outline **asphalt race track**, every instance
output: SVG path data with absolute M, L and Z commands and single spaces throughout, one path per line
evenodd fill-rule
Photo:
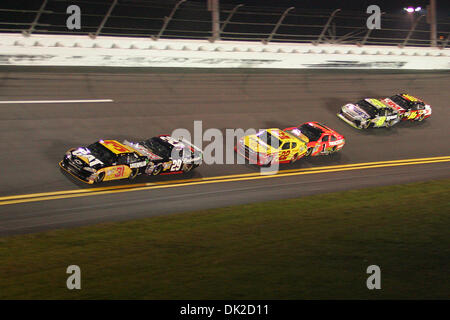
M 413 163 L 391 162 L 386 161 L 450 156 L 449 126 L 450 72 L 338 71 L 213 70 L 154 69 L 150 70 L 118 69 L 111 71 L 106 69 L 22 68 L 0 68 L 0 168 L 0 235 L 23 233 L 109 221 L 115 221 L 208 208 L 357 188 L 450 177 L 450 160 L 417 160 Z M 282 166 L 282 170 L 294 170 L 295 174 L 261 179 L 257 178 L 259 169 L 251 165 L 223 164 L 203 165 L 188 175 L 151 177 L 141 176 L 132 182 L 108 183 L 96 186 L 82 184 L 60 170 L 58 163 L 67 149 L 88 144 L 106 138 L 137 141 L 180 128 L 193 129 L 193 120 L 202 120 L 204 129 L 289 127 L 308 121 L 321 121 L 344 135 L 347 143 L 340 154 L 303 159 L 294 164 Z M 421 123 L 401 123 L 390 129 L 355 130 L 335 116 L 341 105 L 366 97 L 383 97 L 397 92 L 407 92 L 422 98 L 434 107 L 432 117 Z M 93 100 L 110 98 L 114 102 L 70 103 L 10 103 L 14 101 L 69 100 Z M 380 165 L 349 170 L 345 165 L 380 161 Z

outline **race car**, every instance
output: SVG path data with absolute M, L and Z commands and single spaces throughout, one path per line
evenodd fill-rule
M 350 103 L 343 106 L 337 116 L 352 126 L 358 129 L 365 129 L 371 127 L 390 127 L 398 123 L 401 119 L 397 110 L 378 99 L 370 98 L 359 100 L 355 104 Z
M 115 140 L 100 140 L 86 147 L 73 148 L 67 151 L 63 159 L 59 164 L 61 168 L 73 176 L 84 182 L 91 184 L 106 181 L 124 179 L 128 178 L 133 179 L 138 175 L 144 172 L 149 161 L 147 157 L 126 146 Z
M 202 162 L 203 153 L 200 149 L 184 139 L 176 139 L 168 135 L 160 135 L 141 142 L 135 143 L 124 140 L 123 144 L 137 152 L 147 157 L 148 163 L 145 169 L 145 173 L 148 175 L 171 174 L 186 173 L 198 167 Z
M 431 116 L 432 110 L 431 106 L 427 104 L 419 98 L 404 93 L 400 93 L 387 98 L 381 100 L 386 104 L 397 110 L 401 119 L 402 120 L 421 121 Z
M 276 128 L 260 130 L 257 134 L 242 137 L 238 142 L 238 146 L 234 149 L 242 156 L 249 160 L 250 163 L 265 166 L 276 163 L 293 163 L 305 155 L 307 151 L 306 143 L 293 135 Z
M 297 127 L 292 127 L 284 129 L 284 131 L 290 133 L 306 143 L 307 145 L 307 151 L 305 156 L 327 155 L 338 151 L 342 149 L 345 143 L 344 136 L 324 125 L 318 122 L 307 122 Z

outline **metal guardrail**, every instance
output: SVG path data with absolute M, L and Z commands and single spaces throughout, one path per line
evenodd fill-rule
M 187 0 L 168 0 L 164 1 L 152 0 L 88 0 L 71 1 L 70 5 L 78 5 L 81 10 L 81 30 L 68 30 L 65 23 L 68 16 L 66 9 L 69 4 L 66 0 L 35 0 L 26 8 L 18 8 L 19 2 L 0 2 L 0 32 L 21 32 L 26 36 L 36 33 L 43 34 L 65 34 L 88 35 L 94 38 L 100 35 L 111 36 L 150 37 L 155 40 L 162 38 L 175 39 L 212 39 L 211 15 L 204 4 Z M 307 12 L 293 7 L 289 8 L 260 8 L 241 5 L 234 6 L 221 6 L 220 40 L 233 40 L 260 41 L 264 43 L 277 42 L 311 43 L 315 44 L 326 43 L 368 45 L 430 46 L 430 26 L 421 15 L 396 15 L 383 13 L 381 29 L 368 30 L 365 23 L 368 16 L 365 12 L 351 12 L 343 10 Z M 450 18 L 444 18 L 437 21 L 438 41 L 437 45 L 442 48 L 449 46 L 450 26 Z

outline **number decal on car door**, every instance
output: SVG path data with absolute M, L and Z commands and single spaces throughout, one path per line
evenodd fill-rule
M 413 112 L 411 112 L 408 118 L 409 119 L 415 119 L 417 115 L 417 112 L 415 111 Z
M 181 159 L 176 159 L 178 160 L 173 160 L 173 161 L 170 171 L 179 171 L 181 167 L 183 162 L 182 161 Z
M 283 161 L 287 160 L 288 155 L 290 154 L 290 150 L 285 150 L 287 151 L 282 151 L 279 156 L 279 161 Z
M 383 116 L 379 117 L 375 124 L 376 127 L 381 127 L 384 123 L 386 119 L 386 116 Z
M 122 177 L 124 173 L 124 167 L 122 166 L 118 166 L 120 167 L 116 167 L 116 172 L 114 176 L 116 178 Z

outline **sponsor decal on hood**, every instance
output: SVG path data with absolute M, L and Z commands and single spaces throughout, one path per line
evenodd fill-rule
M 74 160 L 77 164 L 82 165 L 76 161 L 80 159 L 84 161 L 85 163 L 91 167 L 97 166 L 101 165 L 105 164 L 93 155 L 91 153 L 89 149 L 85 148 L 79 148 L 73 151 L 72 150 L 72 154 L 79 158 Z
M 362 118 L 366 119 L 371 117 L 362 109 L 357 105 L 352 104 L 348 104 L 343 107 L 343 111 L 348 114 L 355 118 Z
M 267 145 L 264 141 L 261 140 L 256 137 L 249 137 L 247 141 L 247 146 L 251 149 L 256 152 L 263 153 L 269 153 L 271 149 L 271 147 Z

